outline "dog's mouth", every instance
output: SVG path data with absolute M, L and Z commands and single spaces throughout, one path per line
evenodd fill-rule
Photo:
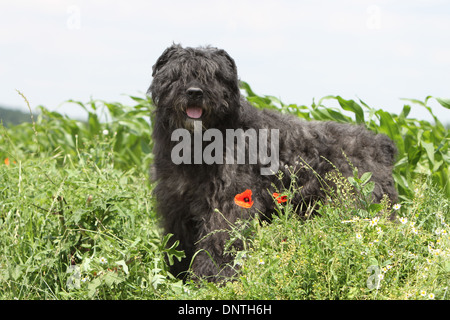
M 189 118 L 196 119 L 200 119 L 203 113 L 203 109 L 200 107 L 187 107 L 186 109 L 186 113 Z

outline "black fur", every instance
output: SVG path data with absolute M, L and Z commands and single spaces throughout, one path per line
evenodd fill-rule
M 173 45 L 164 51 L 153 67 L 153 79 L 149 91 L 156 107 L 153 136 L 154 142 L 154 163 L 152 175 L 157 184 L 154 191 L 157 201 L 157 211 L 163 217 L 165 232 L 174 234 L 173 241 L 179 240 L 181 249 L 185 250 L 186 258 L 174 264 L 171 270 L 173 274 L 182 276 L 189 266 L 193 257 L 192 268 L 193 274 L 216 281 L 223 276 L 229 277 L 235 272 L 226 264 L 232 261 L 232 256 L 224 253 L 224 245 L 228 238 L 228 232 L 213 232 L 229 229 L 229 222 L 234 223 L 237 218 L 249 217 L 260 211 L 270 217 L 274 209 L 274 200 L 271 193 L 276 191 L 273 186 L 288 186 L 290 177 L 285 165 L 297 167 L 297 184 L 302 187 L 296 196 L 295 201 L 311 203 L 325 197 L 321 184 L 315 174 L 323 175 L 334 168 L 329 162 L 333 163 L 344 176 L 351 176 L 352 172 L 344 153 L 361 174 L 368 171 L 373 173 L 371 181 L 375 182 L 374 200 L 379 202 L 385 193 L 394 202 L 397 198 L 392 175 L 392 169 L 396 152 L 395 144 L 386 136 L 374 134 L 361 126 L 330 122 L 304 121 L 294 117 L 267 110 L 259 110 L 249 104 L 240 94 L 237 70 L 234 60 L 223 50 L 211 47 L 183 48 L 179 45 Z M 171 135 L 174 129 L 185 128 L 192 131 L 194 120 L 186 116 L 186 109 L 191 106 L 201 107 L 203 111 L 201 119 L 204 129 L 217 128 L 223 132 L 227 129 L 279 129 L 279 144 L 280 170 L 284 172 L 282 182 L 274 175 L 260 175 L 261 164 L 185 164 L 175 165 L 171 160 L 171 151 L 176 142 L 171 142 Z M 234 196 L 248 189 L 252 190 L 254 203 L 251 209 L 244 209 L 234 204 Z M 198 90 L 198 95 L 192 95 L 191 88 Z M 301 167 L 304 160 L 310 168 Z

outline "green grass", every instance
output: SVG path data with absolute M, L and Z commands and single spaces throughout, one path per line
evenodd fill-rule
M 389 220 L 387 204 L 375 205 L 367 201 L 372 190 L 367 177 L 344 179 L 336 173 L 326 177 L 342 186 L 320 209 L 321 215 L 305 221 L 297 218 L 289 201 L 279 205 L 269 225 L 258 220 L 240 221 L 230 232 L 231 239 L 239 238 L 245 241 L 245 250 L 237 253 L 234 266 L 240 270 L 235 281 L 220 285 L 201 282 L 184 284 L 170 275 L 165 259 L 173 260 L 184 256 L 175 246 L 167 249 L 168 236 L 164 236 L 159 226 L 148 178 L 148 167 L 151 162 L 151 101 L 131 96 L 134 106 L 98 101 L 86 103 L 70 101 L 86 111 L 89 120 L 85 122 L 70 119 L 43 107 L 35 122 L 0 129 L 0 299 L 431 299 L 449 299 L 448 287 L 450 283 L 450 193 L 448 170 L 450 156 L 448 131 L 429 110 L 436 120 L 433 124 L 408 118 L 410 105 L 405 105 L 401 114 L 397 115 L 369 107 L 363 103 L 336 97 L 326 97 L 310 107 L 284 104 L 274 97 L 256 95 L 245 82 L 243 86 L 249 100 L 259 108 L 273 108 L 310 120 L 330 120 L 364 124 L 373 131 L 386 133 L 398 144 L 399 152 L 394 174 L 401 198 L 396 221 Z M 282 193 L 289 197 L 298 187 L 295 182 Z M 325 102 L 335 100 L 341 109 L 326 107 Z M 425 101 L 407 101 L 427 108 L 428 96 Z M 448 108 L 448 100 L 438 99 L 442 106 Z M 100 122 L 101 115 L 108 113 L 108 121 Z M 353 186 L 360 191 L 358 197 L 353 193 Z
M 246 243 L 248 249 L 239 253 L 236 261 L 241 268 L 241 273 L 235 282 L 227 283 L 225 287 L 219 289 L 210 285 L 197 290 L 192 286 L 191 293 L 192 298 L 210 299 L 214 298 L 231 299 L 416 299 L 450 299 L 447 291 L 450 275 L 449 249 L 450 245 L 448 218 L 449 214 L 448 200 L 433 188 L 422 188 L 427 184 L 419 186 L 411 203 L 403 204 L 396 214 L 406 223 L 390 221 L 385 215 L 378 218 L 375 212 L 371 212 L 363 218 L 359 209 L 354 205 L 357 201 L 346 200 L 321 206 L 321 215 L 306 221 L 299 220 L 294 214 L 290 203 L 279 207 L 279 214 L 275 216 L 271 224 L 261 224 L 254 221 L 244 224 L 248 235 Z M 347 205 L 343 210 L 343 204 Z

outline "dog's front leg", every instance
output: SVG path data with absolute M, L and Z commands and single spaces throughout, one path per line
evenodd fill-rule
M 233 255 L 225 252 L 225 246 L 229 238 L 229 229 L 220 229 L 202 233 L 203 237 L 197 242 L 196 251 L 192 265 L 192 271 L 195 277 L 200 277 L 212 282 L 216 282 L 228 279 L 235 274 L 235 271 L 230 264 L 233 259 Z M 240 247 L 237 243 L 232 245 Z

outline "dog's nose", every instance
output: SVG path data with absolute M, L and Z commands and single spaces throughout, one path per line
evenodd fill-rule
M 201 98 L 203 95 L 203 90 L 199 88 L 195 87 L 189 87 L 186 92 L 189 97 L 194 98 Z

